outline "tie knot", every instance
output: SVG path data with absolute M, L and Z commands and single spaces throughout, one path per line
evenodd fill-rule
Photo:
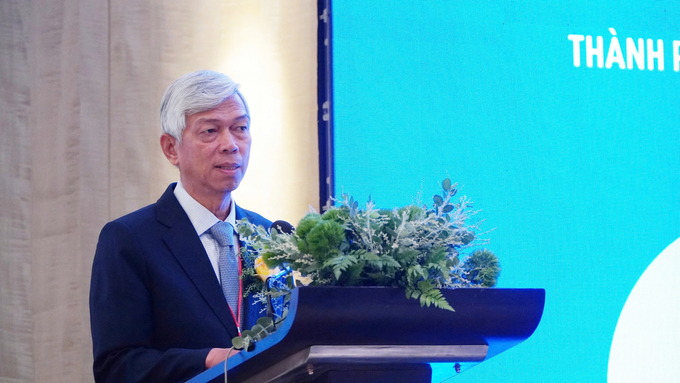
M 226 222 L 221 221 L 218 222 L 210 228 L 210 232 L 216 240 L 220 246 L 233 246 L 233 229 L 231 224 Z

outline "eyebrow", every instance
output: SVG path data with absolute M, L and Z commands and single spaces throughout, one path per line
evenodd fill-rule
M 221 119 L 211 118 L 198 118 L 200 119 L 196 120 L 194 124 L 211 123 L 217 122 L 221 122 L 222 120 Z M 234 121 L 239 121 L 245 119 L 247 119 L 249 123 L 250 122 L 250 118 L 248 114 L 244 114 L 234 119 Z

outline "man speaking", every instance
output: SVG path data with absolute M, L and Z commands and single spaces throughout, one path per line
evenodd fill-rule
M 180 77 L 169 86 L 161 101 L 161 148 L 168 160 L 180 170 L 179 182 L 170 185 L 157 202 L 109 223 L 102 229 L 94 258 L 90 295 L 90 308 L 94 358 L 94 375 L 97 382 L 162 382 L 184 381 L 224 360 L 233 337 L 256 320 L 259 310 L 243 303 L 240 273 L 242 268 L 237 237 L 232 233 L 235 222 L 244 218 L 256 225 L 270 226 L 271 222 L 259 215 L 235 205 L 230 193 L 239 186 L 247 169 L 251 144 L 250 117 L 247 105 L 236 84 L 226 75 L 210 71 L 199 71 Z

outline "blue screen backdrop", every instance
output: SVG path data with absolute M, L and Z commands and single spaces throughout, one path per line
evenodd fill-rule
M 421 192 L 425 204 L 446 176 L 463 186 L 461 193 L 473 199 L 490 241 L 487 247 L 499 256 L 503 268 L 498 288 L 546 288 L 546 304 L 543 319 L 533 336 L 520 345 L 462 373 L 455 382 L 579 382 L 606 381 L 610 348 L 617 321 L 628 296 L 647 266 L 680 235 L 680 108 L 676 94 L 680 88 L 680 73 L 674 68 L 680 61 L 674 41 L 680 40 L 680 3 L 657 1 L 627 2 L 601 1 L 544 2 L 540 1 L 419 1 L 399 2 L 333 1 L 333 30 L 335 193 L 347 192 L 361 201 L 371 196 L 379 207 L 388 208 L 412 203 Z M 434 365 L 434 382 L 451 375 L 451 365 Z M 629 57 L 628 37 L 644 55 Z

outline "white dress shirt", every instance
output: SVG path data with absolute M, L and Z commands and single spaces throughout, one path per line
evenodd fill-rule
M 183 186 L 180 179 L 173 193 L 188 216 L 202 243 L 208 256 L 218 281 L 221 283 L 220 278 L 218 262 L 219 256 L 219 244 L 208 230 L 220 220 L 209 210 L 194 199 L 186 190 Z M 238 237 L 235 231 L 235 204 L 232 198 L 228 216 L 224 222 L 230 223 L 234 229 L 234 237 L 235 250 L 238 255 L 239 249 Z

